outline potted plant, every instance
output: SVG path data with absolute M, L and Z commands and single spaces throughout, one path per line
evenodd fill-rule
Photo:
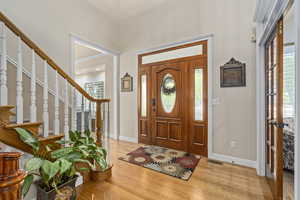
M 89 174 L 88 176 L 89 180 L 96 181 L 101 181 L 106 180 L 111 177 L 112 173 L 112 166 L 109 166 L 107 162 L 107 151 L 103 148 L 97 144 L 90 131 L 86 130 L 83 134 L 77 131 L 70 131 L 69 136 L 70 136 L 70 140 L 68 143 L 69 146 L 75 149 L 82 154 L 82 156 L 79 165 L 83 166 L 82 165 L 82 163 L 86 163 L 87 168 L 80 168 L 80 170 L 89 170 Z
M 63 156 L 58 156 L 58 153 L 56 153 L 56 159 L 50 160 L 45 159 L 38 153 L 40 149 L 40 144 L 36 137 L 35 137 L 28 131 L 24 129 L 20 128 L 16 128 L 17 133 L 22 141 L 32 147 L 34 157 L 33 157 L 26 161 L 25 168 L 28 172 L 28 174 L 24 181 L 22 188 L 22 195 L 24 196 L 28 193 L 29 189 L 33 182 L 36 175 L 41 178 L 36 182 L 37 186 L 37 200 L 47 200 L 62 199 L 75 200 L 76 198 L 75 183 L 77 178 L 75 166 L 76 159 L 80 158 L 80 155 L 70 149 L 63 148 L 58 151 Z M 46 148 L 50 151 L 49 147 Z

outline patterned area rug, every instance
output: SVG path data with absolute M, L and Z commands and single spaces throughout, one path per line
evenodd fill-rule
M 201 157 L 199 156 L 180 151 L 175 150 L 156 146 L 145 146 L 139 148 L 133 152 L 129 153 L 125 156 L 118 158 L 121 160 L 137 165 L 163 173 L 183 180 L 189 180 L 199 161 Z

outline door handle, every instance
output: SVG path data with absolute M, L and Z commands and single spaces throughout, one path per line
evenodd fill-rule
M 152 100 L 152 106 L 155 106 L 156 104 L 156 99 L 154 97 Z
M 276 122 L 275 125 L 277 128 L 281 128 L 284 129 L 282 128 L 287 127 L 290 125 L 286 123 L 281 122 L 283 123 Z
M 153 108 L 152 107 L 153 112 L 156 112 L 156 99 L 154 98 L 150 101 L 152 101 L 152 106 Z
M 281 122 L 283 123 L 280 123 L 273 120 L 270 122 L 268 123 L 272 125 L 273 125 L 278 128 L 282 128 L 287 127 L 290 125 L 286 123 Z

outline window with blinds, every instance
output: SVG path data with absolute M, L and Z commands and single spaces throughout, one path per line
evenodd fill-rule
M 284 118 L 293 117 L 295 117 L 295 90 L 296 84 L 295 69 L 296 71 L 295 64 L 295 46 L 293 45 L 286 45 L 284 49 L 284 70 L 283 68 L 284 74 L 284 86 L 283 90 L 284 94 L 283 99 L 284 110 L 283 111 Z
M 94 82 L 86 83 L 85 86 L 85 90 L 86 90 L 88 94 L 97 99 L 101 99 L 104 98 L 104 82 L 102 81 L 98 81 L 100 82 Z
M 100 81 L 96 82 L 91 82 L 85 83 L 84 87 L 86 92 L 91 96 L 97 99 L 103 99 L 104 97 L 104 81 Z M 90 106 L 86 101 L 84 98 L 83 102 L 85 111 L 90 109 L 89 106 Z M 83 100 L 79 101 L 79 109 L 82 105 L 82 101 Z M 95 105 L 93 104 L 91 109 L 94 111 L 95 109 Z

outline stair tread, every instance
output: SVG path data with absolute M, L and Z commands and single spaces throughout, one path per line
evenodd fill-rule
M 6 105 L 4 106 L 0 106 L 0 110 L 5 109 L 12 109 L 16 107 L 12 105 Z
M 14 113 L 10 110 L 16 107 L 11 105 L 7 105 L 5 106 L 0 106 L 0 111 L 3 112 L 9 112 L 10 115 L 15 116 L 15 113 Z
M 47 137 L 39 137 L 39 139 L 38 139 L 40 142 L 48 140 L 58 140 L 64 137 L 66 135 L 62 134 L 58 134 L 60 135 L 51 135 Z
M 11 124 L 4 126 L 7 128 L 15 128 L 20 127 L 35 126 L 39 126 L 43 124 L 42 122 L 37 122 L 31 123 L 33 122 L 29 122 L 27 123 L 15 124 Z
M 30 123 L 30 120 L 29 119 L 25 119 L 24 121 L 23 119 L 23 123 Z M 10 120 L 10 124 L 17 124 L 17 121 L 15 120 L 11 121 Z

